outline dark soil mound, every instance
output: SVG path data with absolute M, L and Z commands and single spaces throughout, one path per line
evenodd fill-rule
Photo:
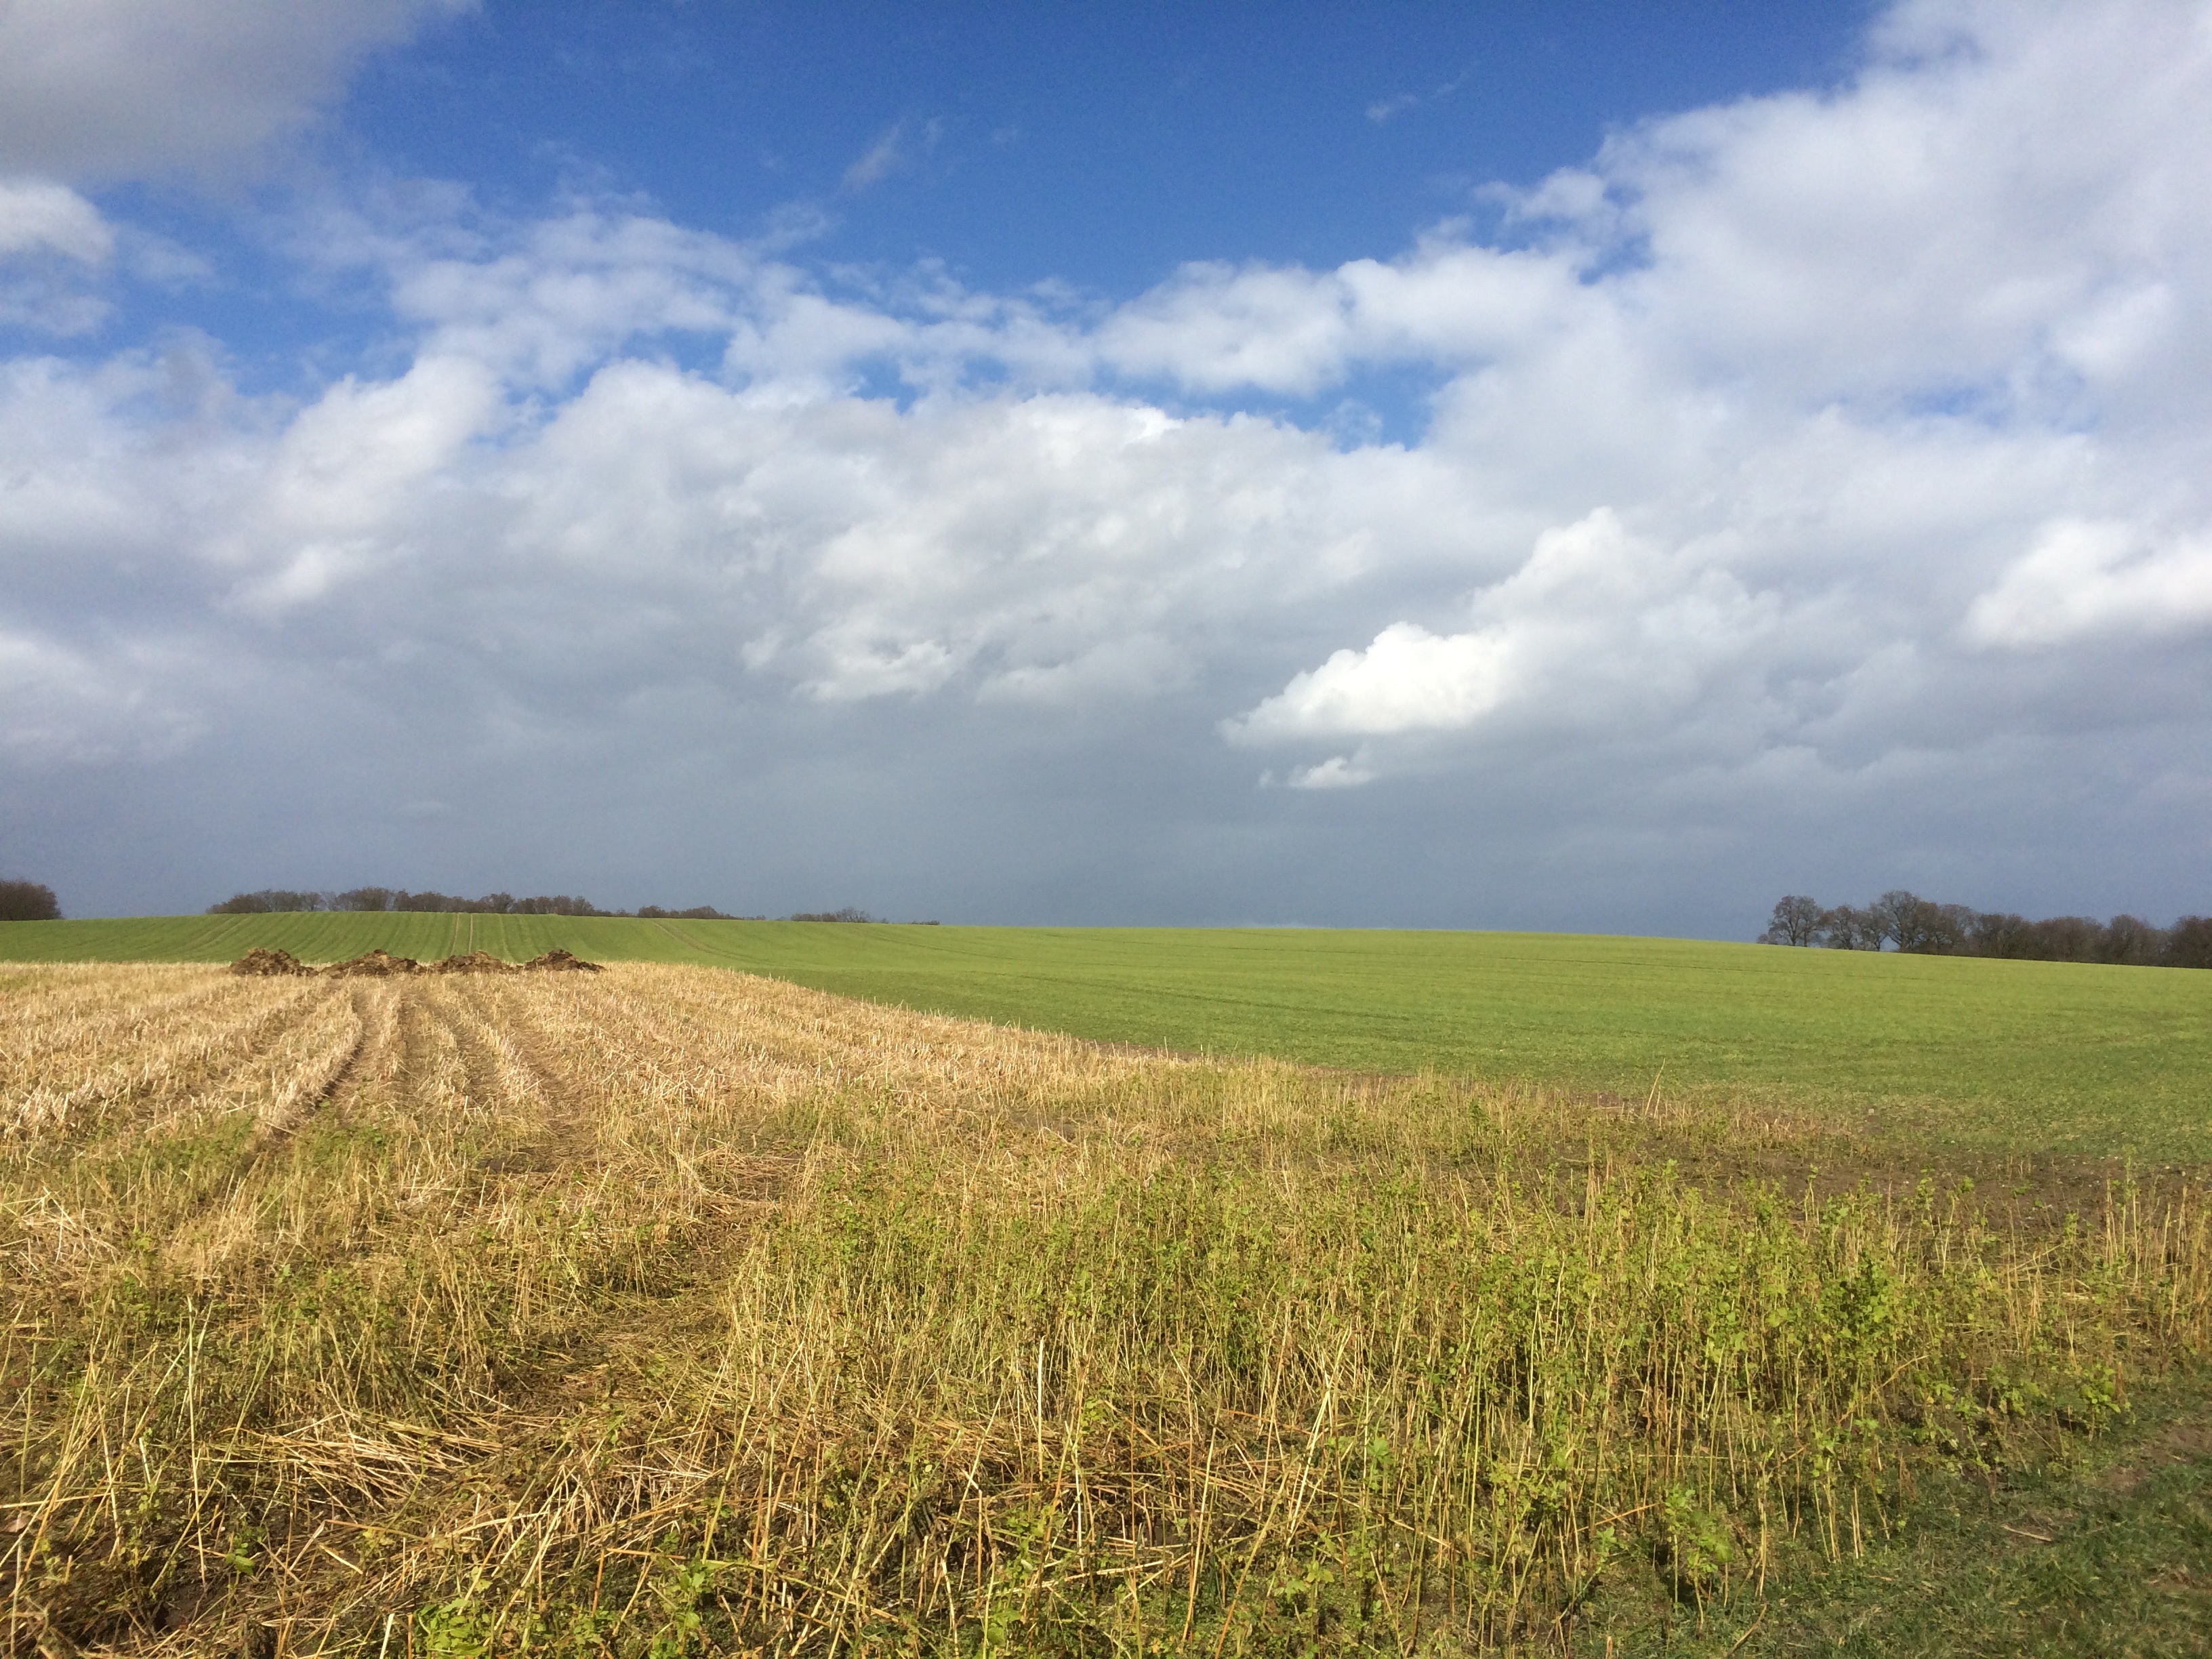
M 421 964 L 412 958 L 392 957 L 380 948 L 344 962 L 331 964 L 322 971 L 334 976 L 383 976 L 413 974 L 421 971 Z
M 445 974 L 505 974 L 521 971 L 517 966 L 508 963 L 488 951 L 480 950 L 453 956 L 427 966 L 424 971 Z
M 533 971 L 600 971 L 600 965 L 580 958 L 563 949 L 554 949 L 523 964 L 525 969 Z
M 229 971 L 235 975 L 252 976 L 273 976 L 312 975 L 317 970 L 301 962 L 285 950 L 254 947 L 231 965 Z

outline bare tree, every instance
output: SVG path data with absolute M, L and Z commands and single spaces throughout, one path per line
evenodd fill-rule
M 2166 941 L 2165 931 L 2130 914 L 2114 916 L 2105 928 L 2100 957 L 2104 962 L 2118 964 L 2142 965 L 2158 963 L 2163 957 Z
M 1824 912 L 1820 922 L 1820 937 L 1830 949 L 1880 951 L 1884 934 L 1870 911 L 1845 904 Z
M 2063 916 L 2038 920 L 2028 925 L 2033 946 L 2031 955 L 2044 960 L 2087 962 L 2098 960 L 2105 930 L 2102 925 L 2090 917 Z
M 1942 951 L 1948 954 L 1972 954 L 1978 915 L 1971 907 L 1952 903 L 1944 903 L 1937 907 Z
M 1975 913 L 1968 930 L 1968 949 L 1975 955 L 2002 958 L 2026 958 L 2034 956 L 2034 943 L 2031 923 L 2016 913 Z
M 2163 960 L 2169 966 L 2212 969 L 2212 918 L 2191 915 L 2179 918 L 2167 933 Z
M 1885 893 L 1869 908 L 1881 938 L 1895 944 L 1899 951 L 1919 954 L 1939 954 L 1955 951 L 1963 941 L 1958 915 L 1953 914 L 1954 907 L 1945 907 L 1920 897 L 1905 890 L 1892 890 Z
M 1770 925 L 1758 942 L 1793 946 L 1811 946 L 1819 940 L 1824 911 L 1816 899 L 1802 895 L 1787 895 L 1774 905 Z

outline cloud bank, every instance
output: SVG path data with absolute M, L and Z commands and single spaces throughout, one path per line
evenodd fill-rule
M 1948 883 L 1982 904 L 2188 904 L 2212 793 L 2212 10 L 2198 4 L 2002 5 L 1926 1 L 1886 13 L 1849 85 L 1691 112 L 1617 135 L 1582 168 L 1492 196 L 1496 238 L 1446 223 L 1393 253 L 1327 270 L 1194 263 L 1122 304 L 815 268 L 787 242 L 732 240 L 617 203 L 576 199 L 532 221 L 489 213 L 458 190 L 322 204 L 297 240 L 302 277 L 372 293 L 396 347 L 292 398 L 246 390 L 216 342 L 185 334 L 0 364 L 0 762 L 54 798 L 93 801 L 125 767 L 297 768 L 334 731 L 387 774 L 466 763 L 497 796 L 478 828 L 511 836 L 530 768 L 612 766 L 675 824 L 657 856 L 707 872 L 732 799 L 756 802 L 737 864 L 808 882 L 812 858 L 1026 919 L 1306 919 L 1577 921 L 1707 930 L 1786 881 Z M 114 3 L 79 40 L 35 5 L 0 24 L 0 307 L 23 327 L 100 337 L 53 270 L 100 267 L 118 236 L 81 181 L 241 153 L 304 119 L 352 57 L 450 7 L 359 5 L 312 29 L 283 8 L 223 8 L 157 85 L 143 48 L 159 9 Z M 1417 441 L 1346 443 L 1314 409 L 1406 372 L 1431 387 Z M 235 106 L 178 97 L 198 52 L 254 80 Z M 898 128 L 854 165 L 857 189 L 896 164 Z M 2119 833 L 2137 850 L 2129 897 L 2100 849 Z M 33 60 L 77 90 L 29 96 Z M 605 806 L 599 851 L 633 833 Z

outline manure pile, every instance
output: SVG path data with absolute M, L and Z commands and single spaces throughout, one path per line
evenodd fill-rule
M 512 963 L 481 949 L 426 964 L 407 957 L 394 957 L 380 948 L 319 969 L 301 961 L 286 950 L 254 947 L 229 966 L 229 973 L 243 976 L 276 976 L 386 977 L 421 973 L 446 974 L 510 974 L 522 972 L 599 972 L 601 965 L 577 957 L 568 951 L 556 948 L 521 964 Z
M 245 976 L 276 976 L 312 975 L 316 971 L 284 950 L 254 947 L 230 965 L 229 972 Z

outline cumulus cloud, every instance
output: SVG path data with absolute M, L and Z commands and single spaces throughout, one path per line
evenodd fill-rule
M 1591 534 L 1595 517 L 1540 538 L 1522 570 L 1336 648 L 1222 727 L 1233 742 L 1287 744 L 1366 738 L 1364 768 L 1437 763 L 1437 738 L 1457 732 L 1470 757 L 1519 732 L 1569 732 L 1599 748 L 1661 725 L 1680 751 L 1734 765 L 1778 744 L 1859 758 L 1882 726 L 1899 744 L 1929 741 L 1930 701 L 1949 700 L 1948 742 L 1971 745 L 2008 721 L 2029 725 L 2065 663 L 2046 659 L 2034 695 L 1972 651 L 2133 634 L 2168 638 L 2201 628 L 2211 507 L 2183 447 L 2212 417 L 2200 380 L 2212 321 L 2180 295 L 2203 291 L 2212 222 L 2191 198 L 2186 157 L 2212 138 L 2212 34 L 2187 7 L 2105 11 L 1922 4 L 1888 15 L 1859 83 L 1841 94 L 1767 98 L 1654 122 L 1611 140 L 1595 163 L 1507 198 L 1522 223 L 1548 229 L 1516 256 L 1441 246 L 1330 273 L 1187 272 L 1147 324 L 1172 322 L 1185 349 L 1154 345 L 1151 363 L 1183 362 L 1185 380 L 1311 391 L 1368 362 L 1406 356 L 1454 365 L 1429 441 L 1535 506 L 1632 508 L 1641 538 Z M 2096 112 L 2062 139 L 2035 111 Z M 1264 336 L 1240 331 L 1262 297 L 1274 303 Z M 2108 682 L 2110 661 L 2083 659 L 2079 673 Z
M 514 380 L 556 385 L 641 335 L 708 334 L 726 338 L 740 322 L 732 295 L 757 276 L 757 260 L 742 245 L 633 214 L 612 215 L 586 209 L 521 229 L 511 244 L 486 257 L 471 257 L 419 243 L 377 250 L 392 278 L 392 304 L 398 316 L 428 330 L 423 349 L 483 362 Z
M 1753 594 L 1705 549 L 1670 552 L 1629 535 L 1612 511 L 1602 508 L 1575 525 L 1546 532 L 1521 569 L 1478 594 L 1470 605 L 1474 626 L 1442 636 L 1412 621 L 1385 627 L 1364 649 L 1341 649 L 1222 728 L 1231 741 L 1249 745 L 1455 733 L 1500 721 L 1562 733 L 1616 733 L 1681 720 L 1712 693 L 1714 678 L 1739 672 L 1769 649 L 1785 624 L 1784 606 L 1777 596 Z M 1386 750 L 1372 744 L 1363 752 L 1371 763 Z
M 1109 317 L 1097 332 L 1097 349 L 1107 367 L 1127 376 L 1165 380 L 1205 393 L 1246 387 L 1309 397 L 1368 364 L 1418 362 L 1462 372 L 1523 355 L 1586 314 L 1576 261 L 1562 254 L 1484 248 L 1433 240 L 1395 261 L 1358 260 L 1329 272 L 1196 263 Z
M 1283 691 L 1266 700 L 1249 714 L 1224 725 L 1233 741 L 1249 742 L 1463 729 L 1494 709 L 1510 692 L 1512 677 L 1509 642 L 1497 631 L 1438 637 L 1415 623 L 1399 623 L 1384 629 L 1365 650 L 1339 649 L 1319 668 L 1297 674 Z
M 248 611 L 264 615 L 324 599 L 336 585 L 376 574 L 413 544 L 442 542 L 457 526 L 438 512 L 438 496 L 460 483 L 453 476 L 461 451 L 493 419 L 500 407 L 498 386 L 485 366 L 469 358 L 424 357 L 397 380 L 368 386 L 343 380 L 297 416 L 269 453 L 253 487 L 238 504 L 237 528 L 216 528 L 205 546 L 215 562 L 250 570 L 234 591 L 234 600 Z
M 1994 587 L 1975 599 L 1965 619 L 1965 635 L 1974 644 L 2029 648 L 2100 634 L 2161 634 L 2212 629 L 2212 538 L 2199 534 L 2160 546 L 2147 544 L 2141 528 L 2125 522 L 2068 520 L 2050 525 L 2030 550 L 2006 569 Z
M 312 119 L 363 52 L 405 40 L 427 21 L 471 9 L 474 0 L 339 0 L 307 7 L 289 0 L 198 0 L 185 7 L 164 0 L 14 0 L 0 12 L 0 168 L 65 179 L 112 179 L 203 168 L 230 161 Z

